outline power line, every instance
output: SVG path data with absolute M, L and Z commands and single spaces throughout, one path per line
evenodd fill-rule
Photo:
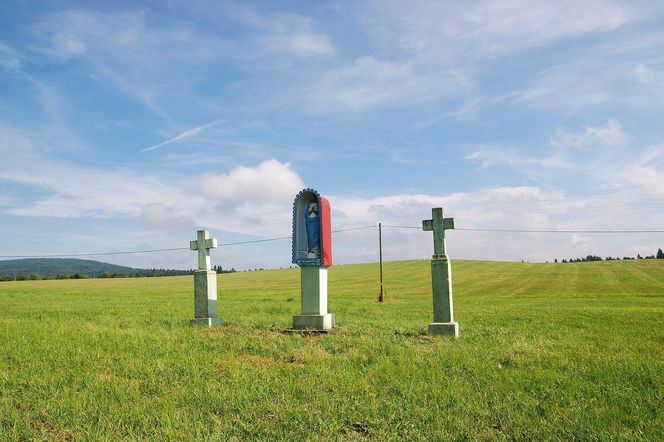
M 650 209 L 664 207 L 664 204 L 658 203 L 652 203 L 650 204 L 618 205 L 590 206 L 577 207 L 569 206 L 537 207 L 538 208 L 527 207 L 496 211 L 470 211 L 454 212 L 458 216 L 468 216 L 489 215 L 493 216 L 497 215 L 520 214 L 530 214 L 546 212 L 553 212 L 557 211 L 566 212 L 589 211 L 606 210 L 640 209 Z
M 179 248 L 156 249 L 146 250 L 127 251 L 119 252 L 110 252 L 88 253 L 62 254 L 31 255 L 0 255 L 0 258 L 45 258 L 68 257 L 97 256 L 119 255 L 126 254 L 132 254 L 151 253 L 172 251 L 185 250 L 189 250 L 189 247 L 183 247 Z
M 559 233 L 568 234 L 572 233 L 585 234 L 632 234 L 655 233 L 664 233 L 664 230 L 554 230 L 534 229 L 530 230 L 526 229 L 491 229 L 469 228 L 456 228 L 457 231 L 489 232 L 506 233 Z M 73 257 L 104 256 L 138 254 L 189 250 L 189 247 L 180 247 L 176 248 L 154 249 L 129 251 L 86 253 L 58 254 L 32 255 L 0 255 L 0 258 L 58 258 Z M 271 242 L 292 239 L 292 235 L 283 237 L 271 238 L 219 244 L 219 247 L 224 247 L 257 243 Z M 377 228 L 376 224 L 358 227 L 336 230 L 331 233 L 340 233 L 367 229 L 372 228 Z M 421 231 L 422 226 L 382 225 L 382 227 L 387 228 L 416 229 Z
M 622 234 L 631 233 L 664 233 L 664 230 L 554 230 L 534 229 L 530 230 L 526 229 L 491 229 L 469 228 L 456 228 L 453 230 L 462 231 L 491 232 L 520 233 L 576 233 L 599 234 L 609 234 L 618 233 Z M 415 229 L 421 230 L 422 226 L 417 226 L 383 225 L 383 227 L 392 228 Z
M 417 229 L 421 230 L 422 228 L 422 226 L 414 227 L 415 226 L 410 226 L 392 225 L 387 225 L 383 224 L 382 227 L 390 228 L 394 228 L 413 229 Z
M 652 203 L 650 204 L 620 205 L 588 206 L 581 207 L 565 206 L 541 207 L 529 206 L 531 207 L 521 207 L 507 208 L 507 210 L 479 211 L 458 211 L 448 210 L 447 213 L 457 217 L 476 217 L 489 216 L 512 215 L 526 215 L 555 212 L 576 212 L 606 210 L 610 212 L 622 210 L 639 210 L 652 209 L 664 207 L 663 203 Z M 394 218 L 409 218 L 413 215 L 390 215 Z M 492 206 L 498 206 L 498 209 L 504 207 L 499 204 L 492 204 Z
M 366 226 L 351 228 L 333 231 L 331 232 L 334 233 L 338 233 L 351 231 L 360 230 L 371 228 L 376 228 L 379 226 L 375 225 L 369 225 L 367 226 Z
M 266 239 L 254 240 L 238 242 L 230 243 L 226 243 L 218 244 L 219 247 L 221 247 L 239 245 L 257 243 L 265 242 L 269 242 L 283 240 L 292 238 L 292 235 L 287 237 L 272 238 Z
M 292 236 L 287 236 L 283 237 L 253 240 L 239 242 L 229 243 L 218 244 L 219 247 L 239 245 L 267 242 L 277 241 L 289 239 L 292 239 Z M 371 225 L 369 226 L 365 226 L 345 229 L 337 230 L 332 231 L 332 233 L 340 233 L 345 232 L 365 229 L 370 228 L 375 228 L 375 225 Z
M 485 229 L 463 228 L 459 228 L 454 230 L 467 231 L 492 232 L 524 233 L 574 233 L 597 234 L 612 234 L 619 233 L 617 234 L 638 233 L 664 233 L 664 230 L 536 230 L 514 229 Z
M 157 249 L 128 251 L 112 252 L 86 253 L 62 254 L 32 255 L 0 255 L 0 258 L 53 258 L 74 257 L 97 256 L 123 255 L 130 254 L 152 253 L 173 251 L 190 250 L 189 247 L 181 247 L 177 248 Z M 284 240 L 293 238 L 290 236 L 285 237 L 271 238 L 219 244 L 218 247 L 222 247 L 258 243 Z M 375 225 L 371 225 L 331 231 L 334 233 L 340 233 L 377 227 Z

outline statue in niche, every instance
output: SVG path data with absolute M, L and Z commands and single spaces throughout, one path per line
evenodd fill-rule
M 294 199 L 293 208 L 292 262 L 305 267 L 315 266 L 328 267 L 332 266 L 332 239 L 329 201 L 312 188 L 305 188 Z
M 307 258 L 319 258 L 320 228 L 320 221 L 318 203 L 316 202 L 309 202 L 306 209 L 305 216 L 305 220 L 307 239 Z

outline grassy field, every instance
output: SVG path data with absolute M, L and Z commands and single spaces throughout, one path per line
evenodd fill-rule
M 377 304 L 377 264 L 332 267 L 330 271 L 330 311 L 336 314 L 338 329 L 327 335 L 305 336 L 281 333 L 299 311 L 299 274 L 297 269 L 227 274 L 219 276 L 219 310 L 226 324 L 211 330 L 191 327 L 188 322 L 193 314 L 193 277 L 19 282 L 0 283 L 0 440 L 236 439 L 293 440 L 353 439 L 466 440 L 486 439 L 551 440 L 664 440 L 664 260 L 539 264 L 453 261 L 456 318 L 460 325 L 461 339 L 431 338 L 423 335 L 432 315 L 428 260 L 386 263 L 387 303 Z

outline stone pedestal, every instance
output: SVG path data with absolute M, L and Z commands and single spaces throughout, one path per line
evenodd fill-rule
M 335 326 L 334 315 L 327 312 L 327 283 L 328 267 L 304 266 L 301 269 L 301 314 L 293 317 L 293 329 L 302 329 L 329 330 Z
M 198 270 L 194 272 L 194 284 L 195 298 L 194 303 L 195 317 L 190 321 L 193 324 L 210 327 L 222 324 L 222 319 L 218 317 L 217 310 L 217 275 L 215 271 L 209 270 Z
M 451 268 L 448 258 L 444 255 L 437 255 L 431 262 L 434 320 L 428 327 L 429 334 L 445 335 L 449 336 L 458 337 L 459 333 L 458 323 L 454 322 Z

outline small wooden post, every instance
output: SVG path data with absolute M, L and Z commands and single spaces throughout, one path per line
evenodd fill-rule
M 378 228 L 379 226 L 379 258 L 380 280 L 380 290 L 378 302 L 382 303 L 384 300 L 383 274 L 383 266 L 382 243 L 382 223 L 379 223 Z

